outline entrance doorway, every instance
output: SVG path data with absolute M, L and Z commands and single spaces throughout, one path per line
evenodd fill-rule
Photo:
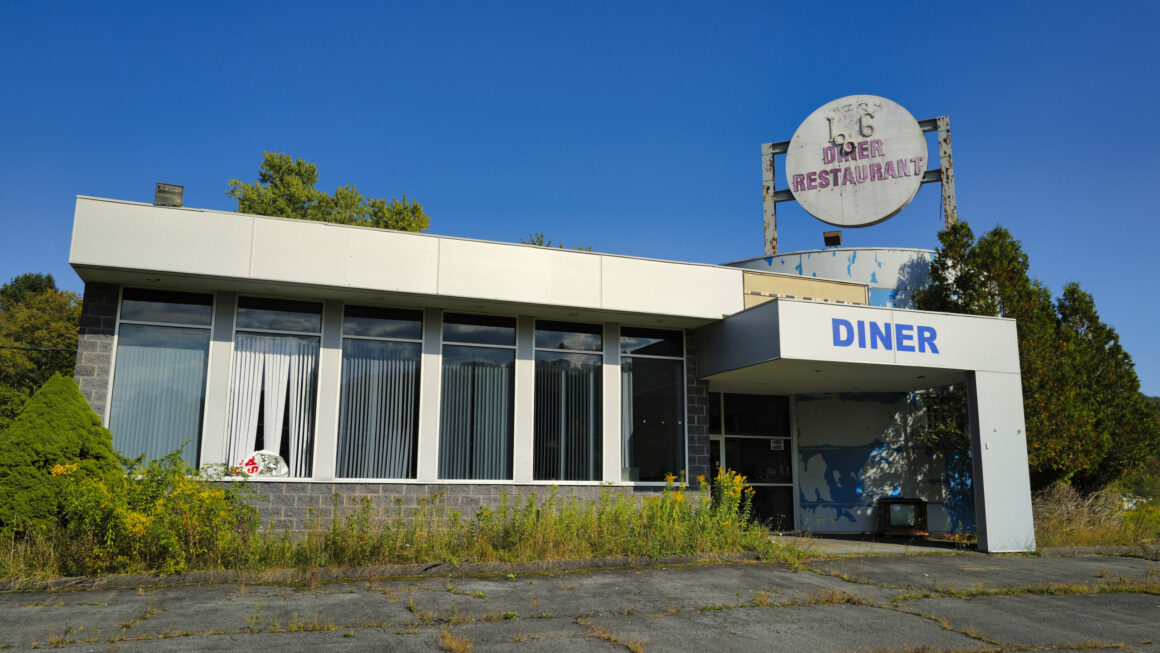
M 775 531 L 796 531 L 794 461 L 794 448 L 789 416 L 788 398 L 777 396 L 710 393 L 710 465 L 715 475 L 719 468 L 731 469 L 746 477 L 748 483 L 753 489 L 753 515 Z

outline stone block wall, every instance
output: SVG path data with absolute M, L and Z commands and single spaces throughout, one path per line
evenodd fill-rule
M 74 378 L 88 403 L 103 421 L 107 421 L 105 411 L 108 397 L 116 322 L 119 289 L 118 285 L 99 283 L 87 283 L 84 291 L 78 341 L 78 352 L 74 374 Z
M 542 485 L 532 485 L 380 483 L 337 483 L 315 482 L 254 481 L 248 483 L 254 494 L 251 504 L 257 507 L 263 530 L 300 532 L 305 530 L 310 520 L 316 517 L 320 526 L 328 527 L 338 507 L 340 517 L 356 510 L 369 498 L 377 515 L 394 516 L 401 511 L 405 514 L 418 507 L 423 499 L 445 502 L 450 509 L 459 511 L 466 517 L 472 517 L 480 506 L 496 506 L 504 492 L 510 497 L 533 495 L 542 500 L 554 490 L 559 497 L 592 501 L 598 498 L 602 489 L 608 492 L 634 497 L 658 493 L 662 488 L 636 488 L 626 487 L 604 488 L 597 486 L 554 487 Z
M 686 332 L 686 381 L 688 466 L 687 477 L 691 486 L 696 486 L 693 482 L 700 474 L 712 479 L 709 451 L 710 441 L 708 430 L 709 420 L 708 407 L 708 382 L 698 379 L 696 359 L 696 346 L 694 333 L 690 330 Z

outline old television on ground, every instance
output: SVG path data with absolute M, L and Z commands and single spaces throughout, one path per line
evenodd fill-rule
M 927 518 L 927 502 L 921 499 L 895 498 L 884 498 L 878 500 L 878 534 L 888 536 L 929 536 L 929 530 Z

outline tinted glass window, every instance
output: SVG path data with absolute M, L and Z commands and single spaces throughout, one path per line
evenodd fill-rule
M 243 297 L 239 299 L 237 322 L 237 329 L 262 329 L 282 331 L 311 332 L 319 332 L 321 328 L 322 303 L 318 303 Z
M 126 320 L 210 326 L 212 318 L 213 295 L 209 295 L 126 288 L 122 294 L 121 319 Z
M 732 435 L 758 435 L 789 436 L 788 398 L 779 396 L 724 394 L 724 433 Z
M 622 481 L 663 481 L 667 474 L 675 475 L 684 469 L 685 447 L 683 361 L 645 358 L 626 358 L 621 365 L 622 399 Z
M 343 343 L 343 363 L 336 475 L 341 478 L 415 478 L 421 349 L 420 343 L 346 339 Z
M 597 324 L 582 324 L 547 321 L 536 321 L 535 346 L 539 348 L 590 351 L 598 352 L 602 350 L 602 326 Z
M 352 306 L 345 306 L 344 310 L 343 335 L 383 338 L 422 339 L 422 313 L 418 311 Z
M 601 475 L 602 392 L 601 355 L 544 351 L 535 353 L 534 456 L 533 475 L 536 480 L 599 480 Z
M 621 329 L 620 346 L 622 354 L 683 357 L 682 332 L 676 331 L 625 327 Z
M 509 349 L 460 346 L 444 346 L 442 359 L 441 408 L 439 450 L 439 477 L 443 479 L 512 479 L 512 464 L 515 349 Z
M 718 434 L 722 433 L 721 426 L 722 426 L 721 415 L 721 393 L 709 393 L 708 403 L 709 401 L 709 433 L 714 434 Z
M 444 317 L 443 337 L 445 342 L 514 346 L 516 335 L 516 318 L 447 313 Z
M 157 459 L 180 449 L 182 458 L 192 466 L 197 466 L 210 336 L 208 329 L 147 325 L 121 324 L 119 334 L 109 423 L 116 449 L 132 457 L 145 453 L 147 460 Z
M 792 483 L 791 449 L 788 439 L 778 438 L 734 438 L 726 437 L 725 442 L 725 461 L 729 468 L 747 477 L 749 483 Z

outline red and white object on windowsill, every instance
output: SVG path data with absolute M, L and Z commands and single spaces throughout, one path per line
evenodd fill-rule
M 266 450 L 260 450 L 252 453 L 237 465 L 234 470 L 235 475 L 254 477 L 289 477 L 289 468 L 284 459 L 276 453 Z

